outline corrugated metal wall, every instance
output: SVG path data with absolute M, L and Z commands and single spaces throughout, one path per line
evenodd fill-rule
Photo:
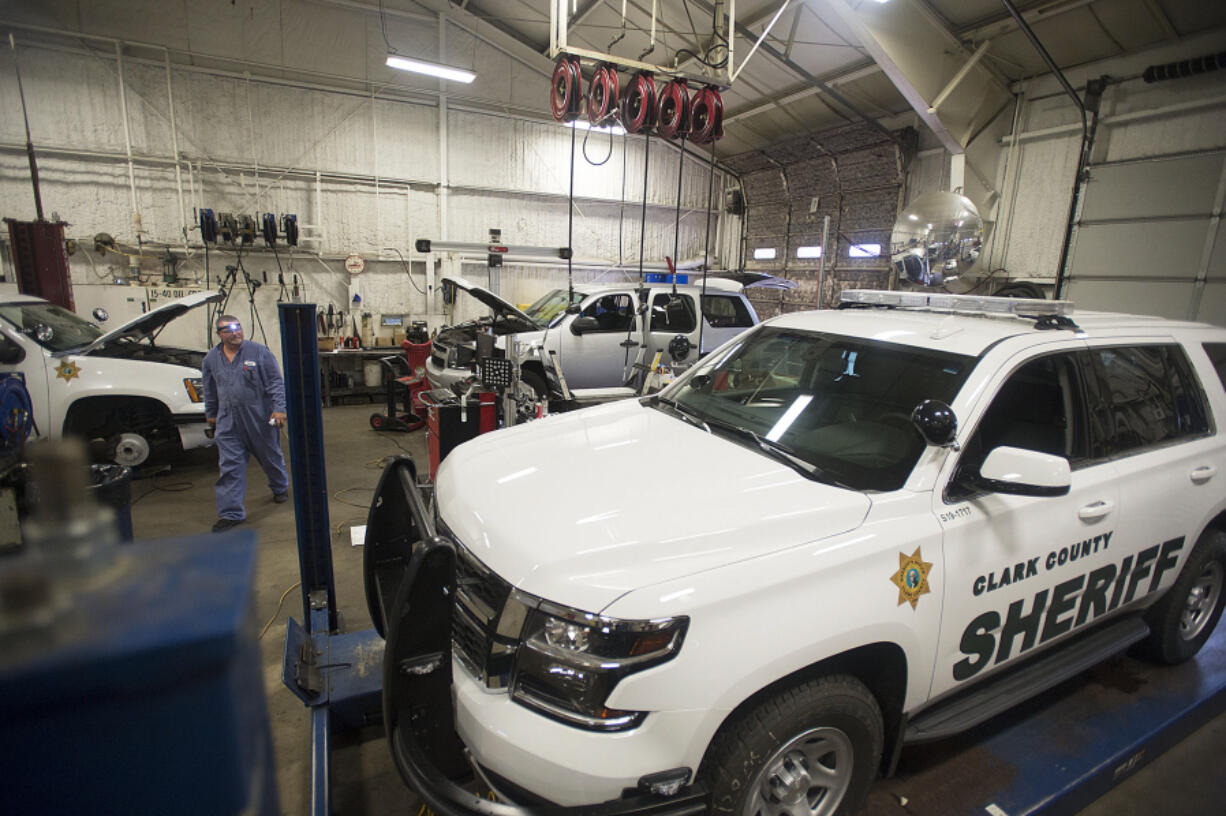
M 842 288 L 884 288 L 888 278 L 888 247 L 903 181 L 901 146 L 867 125 L 851 125 L 836 130 L 794 138 L 765 149 L 731 158 L 727 164 L 742 176 L 747 209 L 745 268 L 765 271 L 797 281 L 798 289 L 785 293 L 752 293 L 760 316 L 817 306 L 819 260 L 797 257 L 797 247 L 820 246 L 824 216 L 830 216 L 829 250 L 823 246 L 826 261 L 823 305 L 835 302 Z M 881 257 L 850 257 L 853 244 L 878 244 L 882 251 Z M 775 249 L 774 260 L 754 260 L 754 249 Z
M 475 66 L 480 78 L 471 86 L 450 86 L 445 136 L 440 137 L 438 81 L 397 72 L 393 85 L 368 84 L 365 78 L 386 76 L 378 17 L 318 3 L 286 2 L 188 13 L 151 0 L 82 4 L 67 21 L 29 7 L 34 22 L 178 48 L 170 73 L 184 209 L 180 216 L 166 66 L 156 49 L 130 45 L 122 57 L 129 136 L 125 134 L 114 44 L 43 31 L 17 30 L 18 53 L 34 141 L 39 154 L 44 208 L 70 223 L 68 233 L 90 251 L 95 233 L 106 232 L 134 246 L 132 186 L 148 258 L 141 264 L 146 275 L 161 276 L 160 246 L 183 253 L 185 224 L 189 247 L 177 273 L 188 281 L 206 282 L 193 207 L 238 213 L 296 213 L 303 228 L 303 247 L 291 266 L 312 299 L 322 304 L 349 302 L 349 281 L 340 260 L 353 251 L 368 257 L 368 270 L 359 281 L 365 311 L 429 315 L 432 323 L 467 316 L 468 303 L 446 316 L 436 294 L 428 299 L 413 288 L 391 246 L 407 257 L 417 237 L 480 243 L 497 227 L 505 244 L 564 246 L 567 238 L 571 130 L 552 122 L 528 121 L 518 110 L 547 111 L 548 78 L 451 24 L 445 32 L 449 62 Z M 637 274 L 645 140 L 592 132 L 585 152 L 599 167 L 584 160 L 584 131 L 576 138 L 574 237 L 579 279 Z M 12 70 L 0 71 L 0 104 L 13 115 L 0 118 L 0 199 L 5 217 L 34 218 L 17 86 Z M 673 252 L 679 152 L 653 139 L 648 160 L 645 259 L 657 265 Z M 690 156 L 684 163 L 677 255 L 683 260 L 702 259 L 705 244 L 708 167 Z M 566 280 L 565 264 L 548 267 L 507 264 L 495 279 L 509 299 L 526 303 Z M 436 24 L 388 17 L 388 35 L 402 49 L 436 59 L 439 38 Z M 127 271 L 130 259 L 89 253 L 71 259 L 77 288 L 112 281 Z M 261 310 L 275 314 L 277 259 L 256 243 L 243 260 L 254 276 L 270 271 L 272 285 L 256 293 Z M 714 257 L 724 179 L 716 173 L 710 232 Z M 214 56 L 253 60 L 247 76 Z M 416 255 L 413 283 L 425 284 L 423 257 Z M 446 149 L 446 195 L 440 195 L 441 149 Z M 228 254 L 212 252 L 211 283 Z M 484 283 L 485 269 L 464 264 L 463 273 Z M 134 184 L 130 185 L 126 155 L 130 143 Z M 491 99 L 510 113 L 488 110 Z M 285 251 L 280 268 L 290 272 Z

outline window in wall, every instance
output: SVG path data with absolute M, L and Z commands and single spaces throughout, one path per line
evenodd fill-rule
M 776 248 L 772 247 L 762 247 L 758 248 L 755 248 L 753 254 L 754 260 L 772 260 L 776 259 Z
M 803 259 L 812 258 L 820 258 L 822 254 L 822 246 L 798 246 L 796 253 L 797 258 Z
M 860 243 L 849 245 L 848 256 L 852 258 L 868 258 L 879 257 L 881 253 L 881 245 L 878 243 Z

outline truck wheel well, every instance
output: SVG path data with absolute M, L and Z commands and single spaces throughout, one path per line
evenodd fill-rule
M 907 682 L 907 666 L 905 654 L 896 643 L 880 642 L 859 647 L 825 659 L 783 677 L 756 692 L 738 705 L 722 722 L 719 731 L 723 730 L 745 710 L 754 707 L 786 688 L 801 684 L 817 677 L 837 674 L 853 676 L 864 684 L 876 699 L 881 710 L 885 731 L 882 773 L 891 773 L 904 725 L 902 712 Z
M 63 427 L 63 435 L 82 437 L 87 443 L 95 439 L 106 439 L 114 434 L 126 431 L 138 433 L 148 439 L 151 445 L 169 453 L 178 448 L 178 434 L 171 420 L 171 413 L 163 403 L 154 398 L 131 396 L 97 396 L 78 399 L 70 405 L 66 414 Z

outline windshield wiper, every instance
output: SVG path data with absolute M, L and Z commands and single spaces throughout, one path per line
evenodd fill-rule
M 682 419 L 687 422 L 705 430 L 707 433 L 711 433 L 711 428 L 708 422 L 691 409 L 683 406 L 676 400 L 657 396 L 656 402 L 664 404 L 672 408 L 675 414 Z
M 718 420 L 709 420 L 714 426 L 752 440 L 759 450 L 791 467 L 805 477 L 818 482 L 848 489 L 855 489 L 835 478 L 823 469 L 802 457 L 786 445 L 766 438 L 752 430 L 729 422 Z

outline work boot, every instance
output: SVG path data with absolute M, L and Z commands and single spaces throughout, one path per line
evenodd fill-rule
M 212 532 L 217 533 L 226 531 L 240 524 L 244 520 L 240 519 L 219 518 L 212 527 Z
M 273 498 L 274 503 L 280 504 L 288 501 L 288 492 L 281 492 L 279 493 L 274 493 Z

